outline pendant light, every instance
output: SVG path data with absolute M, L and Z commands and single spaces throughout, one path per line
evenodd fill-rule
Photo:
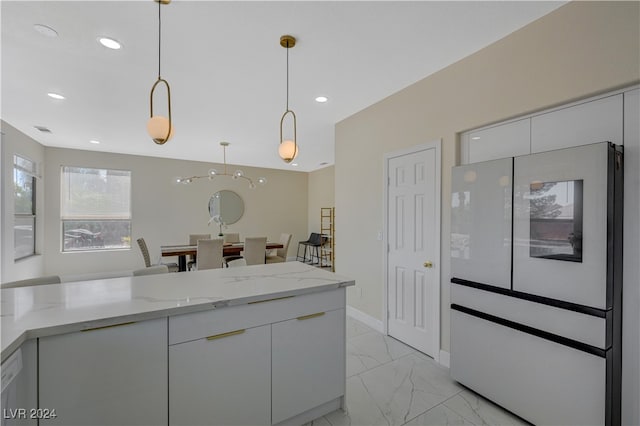
M 279 155 L 286 163 L 290 163 L 298 154 L 298 148 L 296 138 L 296 116 L 294 112 L 289 109 L 289 49 L 294 47 L 296 42 L 295 36 L 287 35 L 283 35 L 280 39 L 280 45 L 286 49 L 287 49 L 286 62 L 286 112 L 282 115 L 280 123 L 280 136 Z M 293 139 L 289 139 L 285 140 L 283 137 L 283 126 L 285 117 L 290 114 L 291 114 L 293 121 Z
M 161 4 L 170 4 L 170 0 L 155 0 L 158 4 L 158 77 L 151 90 L 150 97 L 150 118 L 147 123 L 147 131 L 155 143 L 161 145 L 167 142 L 173 136 L 174 130 L 171 113 L 171 102 L 170 87 L 167 81 L 161 77 Z M 166 87 L 167 93 L 168 118 L 160 115 L 154 115 L 153 106 L 153 102 L 154 92 L 159 83 L 163 83 Z

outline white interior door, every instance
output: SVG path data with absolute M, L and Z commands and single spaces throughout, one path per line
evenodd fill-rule
M 406 151 L 387 155 L 385 165 L 388 179 L 387 202 L 387 242 L 388 246 L 387 263 L 387 330 L 389 335 L 437 359 L 439 354 L 439 331 L 440 205 L 440 141 L 419 146 Z

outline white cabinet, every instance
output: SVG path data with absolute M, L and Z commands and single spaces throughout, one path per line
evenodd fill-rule
M 345 289 L 339 289 L 297 296 L 280 297 L 270 300 L 169 317 L 169 413 L 170 425 L 264 425 L 283 423 L 290 424 L 303 424 L 340 407 L 345 391 Z
M 615 95 L 568 107 L 532 117 L 531 126 L 531 152 L 534 153 L 607 141 L 617 144 L 623 144 L 623 94 Z
M 345 387 L 345 309 L 338 309 L 331 311 L 314 313 L 272 325 L 272 423 L 275 424 L 299 414 L 310 408 L 329 402 L 344 395 Z
M 463 157 L 469 157 L 461 159 L 463 164 L 473 163 L 496 159 L 512 157 L 530 153 L 530 118 L 520 120 L 483 129 L 465 133 L 462 137 L 462 147 Z
M 512 190 L 512 159 L 508 158 L 456 167 L 452 169 L 451 226 L 451 265 L 452 277 L 505 288 L 511 288 Z
M 170 425 L 269 425 L 271 420 L 271 325 L 266 325 L 247 329 L 233 330 L 193 341 L 172 345 L 169 349 L 169 401 Z
M 460 164 L 468 164 L 503 158 L 513 157 L 607 141 L 620 145 L 626 144 L 626 136 L 623 137 L 623 126 L 628 127 L 629 114 L 633 114 L 632 96 L 639 89 L 634 89 L 593 98 L 525 116 L 518 119 L 462 133 L 460 139 Z
M 640 88 L 624 94 L 625 113 L 624 128 L 624 160 L 625 164 L 624 173 L 624 234 L 623 295 L 623 338 L 623 358 L 622 423 L 628 425 L 635 425 L 640 424 L 640 290 L 640 278 L 640 223 Z
M 39 338 L 39 408 L 56 409 L 57 418 L 49 420 L 41 420 L 39 425 L 162 425 L 168 422 L 167 403 L 167 319 L 158 319 L 48 337 Z

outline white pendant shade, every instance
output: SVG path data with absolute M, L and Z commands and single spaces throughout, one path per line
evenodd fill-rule
M 171 139 L 174 133 L 175 127 L 171 125 L 171 131 L 168 138 L 167 137 L 169 126 L 169 119 L 163 116 L 153 116 L 148 120 L 147 125 L 147 130 L 149 134 L 156 143 L 164 143 Z
M 295 143 L 291 140 L 285 140 L 280 144 L 278 152 L 280 156 L 284 161 L 288 163 L 292 161 L 293 159 L 297 157 L 299 151 Z

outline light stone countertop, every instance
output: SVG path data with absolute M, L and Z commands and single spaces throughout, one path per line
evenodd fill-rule
M 132 277 L 126 277 L 7 289 L 1 290 L 0 320 L 1 324 L 1 356 L 2 362 L 27 339 L 67 333 L 126 322 L 153 319 L 191 312 L 195 312 L 274 298 L 320 292 L 355 285 L 354 280 L 298 262 L 286 262 L 274 264 Z

